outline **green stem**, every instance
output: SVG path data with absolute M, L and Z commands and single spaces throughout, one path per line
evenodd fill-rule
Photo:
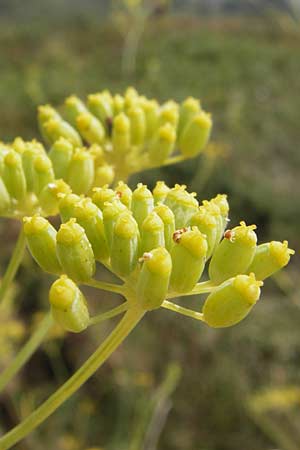
M 117 315 L 118 315 L 127 310 L 129 306 L 129 304 L 128 302 L 124 302 L 124 303 L 104 313 L 102 313 L 91 318 L 89 323 L 89 327 L 91 325 L 97 324 L 104 321 L 114 317 Z
M 14 278 L 22 260 L 25 249 L 26 243 L 24 232 L 22 227 L 15 248 L 10 260 L 9 264 L 3 277 L 1 282 L 0 289 L 0 303 L 6 295 L 8 289 Z
M 204 321 L 203 314 L 181 306 L 165 300 L 162 305 L 162 307 L 181 314 L 192 318 L 197 320 Z
M 124 290 L 122 285 L 118 285 L 111 283 L 100 281 L 92 279 L 88 282 L 84 283 L 85 285 L 96 288 L 98 289 L 116 293 L 124 295 L 123 294 Z
M 179 297 L 195 295 L 200 294 L 209 293 L 214 290 L 217 286 L 213 285 L 211 281 L 209 279 L 208 281 L 197 283 L 195 287 L 194 287 L 192 291 L 184 293 L 180 293 L 172 292 L 166 296 L 169 299 L 177 298 Z
M 41 322 L 38 326 L 36 330 L 19 352 L 12 362 L 0 375 L 0 392 L 3 390 L 12 378 L 24 365 L 39 346 L 43 340 L 53 323 L 51 313 L 47 313 Z
M 71 378 L 66 382 L 51 396 L 39 407 L 30 415 L 18 425 L 0 439 L 0 450 L 7 450 L 17 443 L 25 437 L 47 418 L 63 403 L 75 392 L 80 388 L 83 383 L 89 379 L 117 348 L 124 340 L 142 318 L 145 313 L 145 311 L 133 305 L 127 312 L 112 332 L 100 346 Z

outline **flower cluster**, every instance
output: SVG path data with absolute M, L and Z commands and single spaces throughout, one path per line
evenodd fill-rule
M 90 318 L 87 303 L 77 284 L 88 284 L 100 287 L 94 277 L 97 261 L 103 264 L 123 281 L 123 285 L 113 285 L 127 300 L 129 307 L 137 303 L 146 311 L 163 306 L 202 320 L 212 327 L 224 327 L 234 325 L 245 317 L 259 298 L 262 281 L 287 264 L 293 251 L 289 249 L 286 241 L 258 244 L 254 225 L 247 226 L 244 222 L 230 230 L 226 230 L 229 208 L 226 195 L 220 195 L 199 205 L 195 193 L 189 193 L 184 185 L 170 188 L 162 182 L 158 182 L 152 192 L 144 184 L 138 184 L 133 192 L 124 182 L 120 182 L 114 190 L 107 187 L 95 188 L 91 198 L 69 193 L 61 196 L 58 206 L 62 224 L 57 232 L 48 220 L 38 215 L 24 218 L 24 229 L 30 251 L 43 270 L 61 276 L 52 286 L 50 292 L 50 300 L 53 317 L 69 331 L 80 332 L 90 324 Z M 209 293 L 201 313 L 183 308 L 166 300 L 184 295 L 205 293 Z M 207 262 L 209 280 L 199 283 Z
M 75 193 L 87 193 L 91 186 L 101 186 L 117 180 L 126 181 L 131 174 L 145 169 L 173 163 L 196 156 L 203 150 L 210 136 L 212 121 L 210 115 L 202 109 L 199 100 L 189 97 L 180 104 L 170 99 L 161 105 L 155 100 L 139 95 L 135 89 L 129 87 L 123 95 L 112 95 L 108 90 L 89 95 L 85 103 L 76 96 L 68 97 L 58 111 L 49 105 L 40 106 L 38 110 L 38 120 L 41 133 L 45 141 L 51 148 L 50 155 L 57 178 L 64 178 L 71 160 L 79 161 L 84 168 L 80 173 L 87 186 L 81 186 L 82 181 L 76 176 L 69 178 L 68 182 Z M 88 171 L 88 178 L 84 175 Z

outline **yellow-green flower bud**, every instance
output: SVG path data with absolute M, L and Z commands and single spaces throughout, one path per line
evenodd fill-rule
M 101 122 L 94 116 L 91 113 L 87 112 L 79 115 L 76 120 L 77 127 L 80 133 L 83 137 L 88 143 L 96 143 L 100 144 L 103 142 L 105 135 L 105 131 L 103 126 Z
M 71 190 L 68 184 L 67 184 L 61 179 L 55 180 L 44 187 L 39 196 L 39 203 L 45 215 L 48 216 L 56 215 L 58 212 L 58 206 L 61 196 L 71 193 Z
M 203 233 L 206 237 L 208 248 L 206 258 L 209 259 L 215 247 L 217 236 L 217 221 L 214 215 L 212 214 L 206 209 L 201 205 L 196 213 L 191 219 L 189 223 L 190 226 L 196 226 L 202 234 Z
M 239 275 L 224 282 L 211 293 L 206 300 L 203 309 L 204 321 L 210 326 L 215 328 L 228 327 L 237 324 L 246 317 L 260 297 L 260 287 L 264 283 L 256 280 L 254 274 L 248 275 Z
M 103 165 L 106 164 L 106 160 L 105 155 L 103 148 L 99 145 L 97 144 L 93 144 L 89 149 L 89 153 L 93 156 L 95 168 Z
M 71 123 L 72 126 L 76 128 L 77 124 L 76 120 L 77 118 L 80 114 L 88 112 L 88 111 L 84 103 L 77 97 L 73 95 L 72 95 L 65 100 L 64 105 L 64 114 L 66 117 L 67 121 Z
M 45 125 L 48 121 L 53 119 L 56 120 L 61 120 L 61 116 L 59 114 L 52 106 L 48 105 L 42 105 L 38 107 L 38 121 L 39 129 L 45 141 L 50 145 L 53 141 L 51 134 L 51 131 L 50 134 L 45 126 Z
M 5 154 L 3 162 L 3 168 L 2 177 L 8 192 L 10 195 L 12 197 L 19 201 L 23 200 L 26 194 L 27 189 L 26 180 L 22 164 L 22 157 L 18 153 L 11 149 Z
M 210 115 L 202 111 L 193 118 L 190 123 L 186 126 L 181 135 L 179 142 L 179 148 L 181 152 L 184 156 L 188 158 L 193 157 L 200 153 L 204 148 L 209 138 L 211 131 L 212 125 L 212 121 Z
M 105 203 L 103 210 L 103 219 L 106 239 L 108 244 L 108 247 L 111 248 L 113 235 L 113 230 L 116 222 L 119 216 L 122 212 L 127 211 L 127 208 L 117 199 L 118 200 L 113 200 L 112 203 Z
M 176 228 L 181 228 L 185 226 L 189 221 L 193 215 L 197 212 L 199 204 L 195 197 L 197 195 L 194 193 L 187 193 L 185 185 L 180 185 L 176 184 L 174 188 L 170 189 L 165 200 L 165 204 L 172 210 L 175 216 L 175 224 Z
M 173 292 L 180 293 L 186 293 L 192 290 L 200 278 L 203 272 L 206 260 L 207 244 L 205 236 L 195 227 L 191 229 L 183 229 L 175 231 L 173 238 L 175 243 L 170 252 L 172 260 L 172 271 L 170 283 L 170 287 Z
M 124 111 L 124 104 L 125 100 L 124 99 L 121 95 L 117 94 L 116 94 L 113 99 L 113 106 L 114 114 L 116 115 Z
M 219 194 L 211 200 L 211 202 L 219 207 L 220 213 L 222 218 L 223 228 L 222 232 L 224 232 L 225 229 L 227 225 L 228 220 L 229 206 L 227 199 L 227 195 L 225 194 Z
M 68 139 L 74 147 L 81 146 L 82 142 L 81 138 L 77 131 L 67 122 L 61 119 L 51 119 L 43 124 L 42 124 L 44 135 L 45 133 L 50 143 L 52 144 L 56 141 L 61 137 Z
M 57 244 L 56 249 L 58 258 L 63 269 L 66 274 L 75 281 L 80 282 L 85 282 L 90 280 L 93 276 L 95 272 L 95 260 L 92 247 L 85 233 L 85 230 L 80 225 L 76 223 L 76 219 L 70 219 L 69 221 L 61 225 L 56 237 Z
M 149 161 L 156 163 L 161 163 L 167 159 L 170 156 L 174 149 L 176 138 L 176 131 L 173 125 L 169 123 L 164 124 L 166 125 L 161 126 L 158 130 L 157 136 L 154 139 L 149 148 Z
M 172 126 L 176 129 L 177 128 L 179 116 L 178 107 L 177 103 L 170 101 L 163 105 L 160 112 L 159 119 L 159 125 L 162 126 L 168 123 L 169 124 L 174 125 Z
M 115 188 L 115 191 L 119 199 L 129 210 L 131 209 L 132 193 L 132 192 L 128 185 L 121 181 L 119 181 Z
M 228 221 L 227 216 L 222 215 L 220 206 L 223 206 L 220 204 L 219 206 L 217 201 L 215 201 L 218 197 L 217 195 L 217 197 L 209 201 L 204 200 L 201 207 L 202 208 L 211 215 L 213 215 L 216 221 L 216 234 L 215 245 L 213 251 L 215 250 L 223 236 L 224 232 L 226 226 Z M 220 195 L 220 197 L 226 197 L 225 195 Z M 225 210 L 223 210 L 224 214 Z
M 68 183 L 72 189 L 76 194 L 84 194 L 88 192 L 93 185 L 94 177 L 94 163 L 92 155 L 87 151 L 81 148 L 75 150 L 73 155 L 69 166 L 67 180 Z
M 56 254 L 56 237 L 57 233 L 54 227 L 44 218 L 38 215 L 31 217 L 26 217 L 23 219 L 24 225 L 24 234 L 25 232 L 28 247 L 32 255 L 35 260 L 43 270 L 50 273 L 59 274 L 63 271 Z
M 132 204 L 131 208 L 132 208 L 133 215 L 138 224 L 140 229 L 143 222 L 148 215 L 154 208 L 154 202 L 152 194 L 150 190 L 148 190 L 147 186 L 139 183 L 136 188 L 133 192 L 132 199 Z
M 156 130 L 157 130 L 159 118 L 159 106 L 157 101 L 155 100 L 147 100 L 143 102 L 142 102 L 141 106 L 143 110 L 145 115 L 146 127 L 146 139 L 149 140 L 152 138 Z
M 239 226 L 225 232 L 224 238 L 217 247 L 212 256 L 209 267 L 209 276 L 212 282 L 216 284 L 219 284 L 226 280 L 239 274 L 245 273 L 249 267 L 254 257 L 256 250 L 257 237 L 255 231 L 256 225 L 246 226 L 245 222 L 241 222 Z
M 79 225 L 83 227 L 88 239 L 92 246 L 94 254 L 96 259 L 101 261 L 103 260 L 107 260 L 109 256 L 108 248 L 105 236 L 103 220 L 103 216 L 101 210 L 94 204 L 90 198 L 84 198 L 74 204 L 74 215 Z
M 189 97 L 181 104 L 180 109 L 179 116 L 178 133 L 179 137 L 185 128 L 199 112 L 200 112 L 201 108 L 199 100 L 192 97 Z
M 162 220 L 156 212 L 152 211 L 144 220 L 141 227 L 141 253 L 148 252 L 153 249 L 159 247 L 165 247 L 164 232 L 164 224 Z
M 141 259 L 143 265 L 138 278 L 137 285 L 137 298 L 143 308 L 147 310 L 152 310 L 160 307 L 167 295 L 171 271 L 172 271 L 172 261 L 169 253 L 163 246 L 158 248 L 151 251 L 152 252 L 145 253 Z
M 14 150 L 21 155 L 23 154 L 27 146 L 25 142 L 21 137 L 16 137 L 11 145 L 11 146 L 13 149 Z
M 262 244 L 257 246 L 255 254 L 252 262 L 249 267 L 247 271 L 249 273 L 253 272 L 258 280 L 263 280 L 268 277 L 272 275 L 287 265 L 290 259 L 290 256 L 295 253 L 293 250 L 288 248 L 288 242 L 286 241 L 281 242 L 275 241 L 270 242 Z
M 123 155 L 129 151 L 131 143 L 130 121 L 124 113 L 121 113 L 116 116 L 115 117 L 113 122 L 112 139 L 113 152 Z
M 164 202 L 170 189 L 163 181 L 157 181 L 157 182 L 153 190 L 153 195 L 155 206 L 156 204 Z
M 97 187 L 93 188 L 92 201 L 102 210 L 104 209 L 104 205 L 108 202 L 108 203 L 113 201 L 114 200 L 118 199 L 118 198 L 115 191 L 111 189 L 106 185 L 102 186 L 104 187 Z
M 11 200 L 10 196 L 2 179 L 0 175 L 0 214 L 3 214 L 9 210 L 11 204 Z
M 62 275 L 59 279 L 54 282 L 51 287 L 49 293 L 49 299 L 51 307 L 51 312 L 54 320 L 62 326 L 65 330 L 77 333 L 86 329 L 89 323 L 90 318 L 86 300 L 81 291 L 72 280 L 65 275 Z
M 51 161 L 46 155 L 37 155 L 34 161 L 34 181 L 33 190 L 38 196 L 45 186 L 50 183 L 54 180 L 54 173 Z
M 113 231 L 111 250 L 111 265 L 114 272 L 121 276 L 128 276 L 136 267 L 138 258 L 139 242 L 139 232 L 137 223 L 130 212 L 124 211 L 117 219 Z
M 95 171 L 95 175 L 93 184 L 100 187 L 108 184 L 112 184 L 113 181 L 115 176 L 115 172 L 114 169 L 112 165 L 104 164 L 104 165 L 97 167 Z
M 104 93 L 98 93 L 96 94 L 92 94 L 88 96 L 88 102 L 87 102 L 89 110 L 103 123 L 101 124 L 105 124 L 107 119 L 113 117 L 113 108 L 112 101 L 111 97 Z
M 81 197 L 75 194 L 71 193 L 66 193 L 66 195 L 63 195 L 59 196 L 59 201 L 58 205 L 59 209 L 59 212 L 62 222 L 66 222 L 70 220 L 74 216 L 75 212 L 75 206 L 81 199 Z
M 52 162 L 55 175 L 56 178 L 66 178 L 67 176 L 69 166 L 72 158 L 73 152 L 73 147 L 70 141 L 64 138 L 60 138 L 55 142 L 51 148 L 49 153 L 49 157 Z
M 146 126 L 145 115 L 143 109 L 139 107 L 131 107 L 127 112 L 127 116 L 129 117 L 130 123 L 130 133 L 131 137 L 130 142 L 131 140 L 132 145 L 141 146 L 144 142 L 146 131 Z
M 164 225 L 164 236 L 165 246 L 167 250 L 170 250 L 173 245 L 174 241 L 173 242 L 173 237 L 175 230 L 175 217 L 173 213 L 169 207 L 163 204 L 160 204 L 155 207 L 153 211 L 160 217 Z
M 37 143 L 31 142 L 33 143 L 26 143 L 24 151 L 22 153 L 22 164 L 26 180 L 27 190 L 31 192 L 34 190 L 35 184 L 35 177 L 36 175 L 34 165 L 36 157 L 41 155 L 46 156 L 46 152 L 45 152 L 44 148 Z

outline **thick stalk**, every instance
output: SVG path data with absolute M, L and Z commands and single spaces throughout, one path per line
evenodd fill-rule
M 13 377 L 24 365 L 35 351 L 40 345 L 50 328 L 53 323 L 51 313 L 47 313 L 41 322 L 38 326 L 36 330 L 19 352 L 13 360 L 11 364 L 0 374 L 0 392 L 2 391 Z
M 48 417 L 75 392 L 80 388 L 82 384 L 92 376 L 95 372 L 109 357 L 123 341 L 142 318 L 145 313 L 145 311 L 133 305 L 127 312 L 112 332 L 100 346 L 71 378 L 65 383 L 50 397 L 27 418 L 0 439 L 0 450 L 7 450 L 24 438 Z
M 24 233 L 23 228 L 22 228 L 19 235 L 15 248 L 10 260 L 9 264 L 3 277 L 1 281 L 0 290 L 0 303 L 4 298 L 8 289 L 14 278 L 22 260 L 26 244 L 26 241 Z

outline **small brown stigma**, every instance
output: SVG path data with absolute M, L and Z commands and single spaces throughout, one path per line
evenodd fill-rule
M 153 255 L 152 254 L 151 252 L 144 252 L 144 253 L 138 260 L 139 263 L 143 263 L 143 262 L 151 259 Z
M 179 243 L 182 235 L 183 234 L 188 231 L 188 228 L 187 227 L 183 227 L 183 228 L 176 230 L 173 234 L 173 240 L 175 243 Z
M 122 192 L 118 191 L 116 192 L 116 196 L 120 199 L 122 196 L 123 195 Z
M 224 234 L 224 238 L 229 240 L 230 242 L 234 242 L 235 238 L 235 234 L 234 231 L 227 229 L 229 230 L 226 230 Z

